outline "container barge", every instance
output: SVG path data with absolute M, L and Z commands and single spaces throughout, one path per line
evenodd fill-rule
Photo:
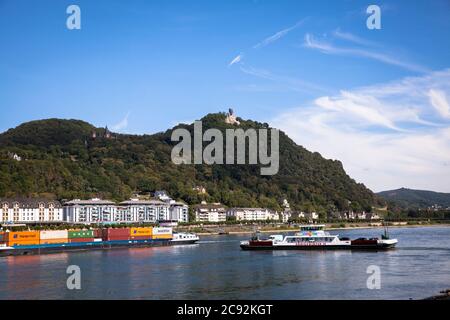
M 267 239 L 260 239 L 257 235 L 248 241 L 242 241 L 240 244 L 241 249 L 246 250 L 382 250 L 394 248 L 398 242 L 397 239 L 390 239 L 388 235 L 387 228 L 381 238 L 360 238 L 353 240 L 346 238 L 341 238 L 337 235 L 333 235 L 324 231 L 325 225 L 305 225 L 300 227 L 300 231 L 294 235 L 282 236 L 284 235 L 272 235 Z
M 172 232 L 172 228 L 104 228 L 106 229 L 84 230 L 56 230 L 34 231 L 4 232 L 0 234 L 0 257 L 8 256 L 29 255 L 56 253 L 71 251 L 79 251 L 121 248 L 166 246 L 195 244 L 200 239 L 197 235 L 189 233 L 176 233 Z

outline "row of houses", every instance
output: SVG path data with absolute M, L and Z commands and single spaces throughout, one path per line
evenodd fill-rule
M 24 198 L 20 199 L 0 199 L 1 210 L 0 215 L 0 223 L 53 223 L 57 222 L 78 223 L 156 223 L 164 221 L 189 223 L 189 206 L 182 202 L 173 201 L 164 191 L 156 191 L 153 199 L 146 199 L 134 198 L 118 203 L 108 200 L 104 200 L 96 198 L 88 200 L 76 199 L 62 203 L 53 200 Z M 282 213 L 265 208 L 227 208 L 218 202 L 210 204 L 203 202 L 192 207 L 195 217 L 195 221 L 201 223 L 206 222 L 219 223 L 232 219 L 236 221 L 269 221 L 286 222 L 291 219 L 303 219 L 311 221 L 319 219 L 319 215 L 314 212 L 309 213 L 303 212 L 291 212 L 288 203 Z M 377 214 L 346 212 L 330 214 L 328 218 L 346 220 L 370 220 L 381 219 Z
M 290 217 L 290 212 L 279 212 L 264 208 L 230 208 L 228 209 L 220 203 L 215 203 L 211 204 L 203 203 L 202 204 L 194 206 L 195 220 L 198 222 L 225 222 L 229 218 L 233 218 L 237 221 L 274 221 L 287 222 Z
M 376 213 L 362 212 L 346 211 L 348 212 L 335 212 L 328 214 L 328 218 L 330 219 L 345 220 L 378 220 L 382 218 Z
M 0 199 L 1 210 L 0 211 L 0 222 L 20 222 L 24 223 L 37 222 L 59 222 L 63 220 L 63 209 L 60 202 L 56 201 L 50 201 L 45 199 L 23 198 L 17 198 L 13 199 Z
M 154 223 L 165 221 L 189 222 L 189 208 L 187 204 L 181 202 L 177 202 L 171 199 L 166 201 L 156 200 L 142 200 L 135 198 L 120 203 L 116 203 L 112 201 L 95 198 L 88 200 L 84 200 L 76 199 L 62 204 L 58 201 L 54 200 L 40 199 L 0 199 L 1 209 L 0 218 L 0 222 L 5 223 L 53 223 L 57 222 L 80 223 Z

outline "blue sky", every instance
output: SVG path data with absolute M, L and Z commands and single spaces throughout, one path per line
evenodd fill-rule
M 450 128 L 449 114 L 450 2 L 446 0 L 424 1 L 271 1 L 267 0 L 197 1 L 42 1 L 0 0 L 0 132 L 29 120 L 54 117 L 83 119 L 98 126 L 108 125 L 118 131 L 132 133 L 151 133 L 163 130 L 177 123 L 195 120 L 210 112 L 225 111 L 232 106 L 241 117 L 268 122 L 286 131 L 298 143 L 327 157 L 340 159 L 351 176 L 375 190 L 405 186 L 450 192 Z M 368 30 L 366 9 L 372 3 L 381 7 L 382 30 Z M 81 30 L 68 30 L 66 9 L 72 3 L 81 7 Z

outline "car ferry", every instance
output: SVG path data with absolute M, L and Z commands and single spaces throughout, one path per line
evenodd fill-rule
M 262 239 L 257 235 L 250 240 L 241 242 L 240 247 L 244 250 L 315 250 L 336 250 L 340 249 L 353 250 L 380 250 L 394 248 L 398 242 L 397 239 L 389 239 L 387 228 L 381 238 L 360 238 L 353 240 L 346 238 L 341 238 L 337 235 L 332 235 L 324 230 L 326 225 L 304 225 L 300 227 L 300 232 L 293 235 L 271 235 L 266 239 Z

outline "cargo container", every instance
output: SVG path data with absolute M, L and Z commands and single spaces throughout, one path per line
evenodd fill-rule
M 39 244 L 40 240 L 40 232 L 38 231 L 20 231 L 16 232 L 5 232 L 6 242 L 8 246 L 23 245 L 35 245 Z
M 103 229 L 102 233 L 102 237 L 104 241 L 127 240 L 129 240 L 130 236 L 130 228 L 119 228 L 115 229 L 113 228 L 109 228 L 107 229 Z
M 94 231 L 92 230 L 72 230 L 68 231 L 68 237 L 69 239 L 82 238 L 94 238 Z
M 131 235 L 130 240 L 151 240 L 152 238 L 152 236 L 132 236 Z
M 4 236 L 5 233 L 4 232 L 0 232 L 0 243 L 5 242 L 6 242 L 5 235 Z
M 66 230 L 50 230 L 46 231 L 40 231 L 40 238 L 42 242 L 42 240 L 59 239 L 67 239 L 68 237 L 68 231 Z
M 162 234 L 158 235 L 154 235 L 153 234 L 152 239 L 158 240 L 156 239 L 172 239 L 173 237 L 173 235 L 171 234 Z
M 73 243 L 90 242 L 94 242 L 94 238 L 69 238 L 69 243 Z
M 134 237 L 139 236 L 145 236 L 149 237 L 152 236 L 153 228 L 151 227 L 139 227 L 135 228 L 130 228 L 130 236 Z
M 153 229 L 153 236 L 166 235 L 172 235 L 172 228 L 166 227 L 156 227 L 154 228 Z
M 94 228 L 93 233 L 94 238 L 102 238 L 102 230 L 104 229 L 95 229 Z
M 58 239 L 42 239 L 40 240 L 40 244 L 51 244 L 64 243 L 68 243 L 69 241 L 69 239 L 67 238 L 62 238 Z
M 154 240 L 148 239 L 146 235 L 142 237 L 136 236 L 136 240 L 129 240 L 130 236 L 130 231 L 128 227 L 122 229 L 105 229 L 102 232 L 109 241 L 105 241 L 101 238 L 83 238 L 61 239 L 42 239 L 43 244 L 39 244 L 39 232 L 8 232 L 3 236 L 8 242 L 0 249 L 0 257 L 26 255 L 66 252 L 82 250 L 90 250 L 99 249 L 104 250 L 124 248 L 139 247 L 168 246 L 173 245 L 184 245 L 196 243 L 199 239 L 197 236 L 190 234 L 177 233 L 172 240 L 167 232 L 156 236 L 165 240 Z M 62 241 L 70 241 L 68 244 Z M 113 240 L 122 240 L 120 241 L 111 241 Z

